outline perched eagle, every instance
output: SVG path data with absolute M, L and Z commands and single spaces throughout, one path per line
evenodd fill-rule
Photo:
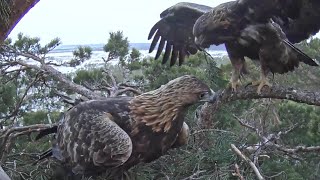
M 244 57 L 248 57 L 253 60 L 259 61 L 261 66 L 261 73 L 260 80 L 254 83 L 258 85 L 258 94 L 264 85 L 271 86 L 266 77 L 269 72 L 282 74 L 294 70 L 302 62 L 312 66 L 318 66 L 319 64 L 292 44 L 300 42 L 317 33 L 320 28 L 320 0 L 238 0 L 224 3 L 212 8 L 207 6 L 191 3 L 181 2 L 167 9 L 160 14 L 161 19 L 151 28 L 148 39 L 153 38 L 149 51 L 152 52 L 158 43 L 158 47 L 155 59 L 158 59 L 163 49 L 165 50 L 162 63 L 166 63 L 170 58 L 170 65 L 174 65 L 179 58 L 179 65 L 182 64 L 186 56 L 208 47 L 213 44 L 217 45 L 221 44 L 225 44 L 233 69 L 230 81 L 232 89 L 235 90 L 239 84 L 240 73 L 247 71 Z
M 120 97 L 108 98 L 104 100 L 92 100 L 79 103 L 65 113 L 59 122 L 58 127 L 41 134 L 40 136 L 54 132 L 56 133 L 52 148 L 47 154 L 59 160 L 75 174 L 88 175 L 97 175 L 108 170 L 114 171 L 120 173 L 141 162 L 150 162 L 158 158 L 165 153 L 171 148 L 180 146 L 186 143 L 188 139 L 189 131 L 188 125 L 184 121 L 185 112 L 190 105 L 200 102 L 213 102 L 215 99 L 215 94 L 207 85 L 195 77 L 190 75 L 186 75 L 175 79 L 155 90 L 133 97 Z

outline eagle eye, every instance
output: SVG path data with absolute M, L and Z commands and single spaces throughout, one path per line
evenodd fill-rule
M 208 92 L 203 92 L 199 94 L 199 99 L 203 99 L 204 97 L 208 95 Z

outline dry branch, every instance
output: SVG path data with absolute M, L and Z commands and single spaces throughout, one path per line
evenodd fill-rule
M 253 146 L 250 146 L 246 148 L 247 150 L 252 151 L 256 151 L 264 147 L 272 147 L 278 150 L 287 154 L 294 154 L 302 152 L 313 152 L 317 153 L 320 152 L 320 146 L 308 146 L 310 147 L 302 146 L 298 146 L 291 148 L 287 148 L 282 145 L 274 143 L 273 141 L 275 140 L 279 140 L 282 135 L 285 135 L 294 130 L 300 124 L 296 124 L 289 128 L 288 130 L 284 131 L 280 131 L 276 134 L 270 134 L 266 136 L 263 136 L 261 132 L 257 129 L 246 123 L 242 120 L 239 118 L 235 116 L 240 125 L 251 130 L 257 134 L 260 138 L 263 141 Z
M 234 152 L 242 159 L 251 166 L 251 167 L 259 180 L 264 180 L 263 176 L 261 174 L 258 169 L 252 161 L 247 157 L 233 144 L 231 144 L 231 148 L 233 152 Z
M 36 124 L 34 125 L 18 127 L 12 127 L 4 130 L 0 130 L 0 147 L 3 147 L 0 152 L 0 157 L 1 161 L 3 159 L 3 155 L 6 153 L 6 149 L 8 149 L 8 147 L 12 142 L 11 143 L 11 138 L 15 138 L 22 135 L 29 134 L 33 132 L 38 132 L 44 129 L 45 129 L 49 128 L 53 126 L 53 124 Z

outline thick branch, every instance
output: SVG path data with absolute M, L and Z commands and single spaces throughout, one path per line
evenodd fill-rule
M 320 106 L 320 92 L 315 92 L 304 90 L 299 90 L 292 88 L 287 88 L 279 86 L 274 86 L 270 89 L 264 89 L 261 94 L 257 94 L 257 90 L 256 86 L 247 86 L 249 87 L 244 87 L 240 88 L 235 92 L 233 92 L 228 88 L 219 93 L 218 98 L 214 105 L 214 106 L 219 107 L 223 104 L 233 101 L 244 99 L 257 99 L 266 98 L 281 99 L 285 99 L 307 104 L 312 105 Z
M 221 91 L 217 92 L 217 98 L 215 102 L 211 104 L 207 103 L 202 106 L 199 121 L 200 124 L 205 124 L 205 128 L 211 128 L 212 118 L 214 115 L 223 105 L 233 101 L 249 99 L 260 99 L 264 98 L 283 99 L 291 100 L 297 102 L 312 105 L 320 106 L 320 92 L 316 92 L 304 90 L 299 90 L 292 88 L 288 88 L 274 85 L 271 89 L 263 88 L 261 94 L 257 94 L 257 87 L 255 86 L 240 87 L 236 92 L 232 92 L 230 88 L 225 89 Z
M 58 88 L 64 89 L 62 88 L 65 88 L 71 90 L 74 92 L 84 96 L 88 98 L 89 99 L 99 99 L 103 98 L 103 97 L 92 91 L 88 89 L 83 86 L 77 84 L 68 79 L 66 76 L 51 66 L 44 63 L 42 59 L 32 54 L 24 53 L 17 51 L 9 46 L 2 46 L 12 51 L 18 55 L 21 56 L 25 57 L 30 58 L 41 63 L 41 65 L 39 66 L 31 64 L 29 64 L 21 60 L 14 61 L 14 63 L 16 63 L 22 66 L 34 69 L 39 71 L 43 71 L 56 80 L 63 84 L 63 86 Z
M 10 10 L 9 16 L 8 23 L 2 22 L 0 22 L 0 44 L 4 39 L 8 38 L 7 37 L 13 29 L 28 11 L 37 4 L 40 0 L 11 0 L 9 4 Z
M 43 64 L 41 67 L 41 69 L 42 69 L 52 77 L 57 80 L 64 85 L 64 88 L 69 89 L 90 99 L 99 99 L 103 98 L 103 97 L 86 88 L 85 87 L 72 82 L 71 80 L 70 80 L 63 74 L 51 66 Z

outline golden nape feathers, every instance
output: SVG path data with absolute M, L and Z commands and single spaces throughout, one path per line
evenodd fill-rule
M 212 92 L 208 86 L 194 76 L 186 75 L 173 80 L 157 89 L 140 95 L 131 100 L 130 105 L 131 115 L 137 122 L 146 124 L 147 126 L 151 126 L 153 131 L 158 132 L 162 131 L 166 132 L 170 129 L 172 125 L 172 121 L 176 119 L 179 114 L 183 112 L 184 109 L 190 105 L 200 101 L 212 95 Z

